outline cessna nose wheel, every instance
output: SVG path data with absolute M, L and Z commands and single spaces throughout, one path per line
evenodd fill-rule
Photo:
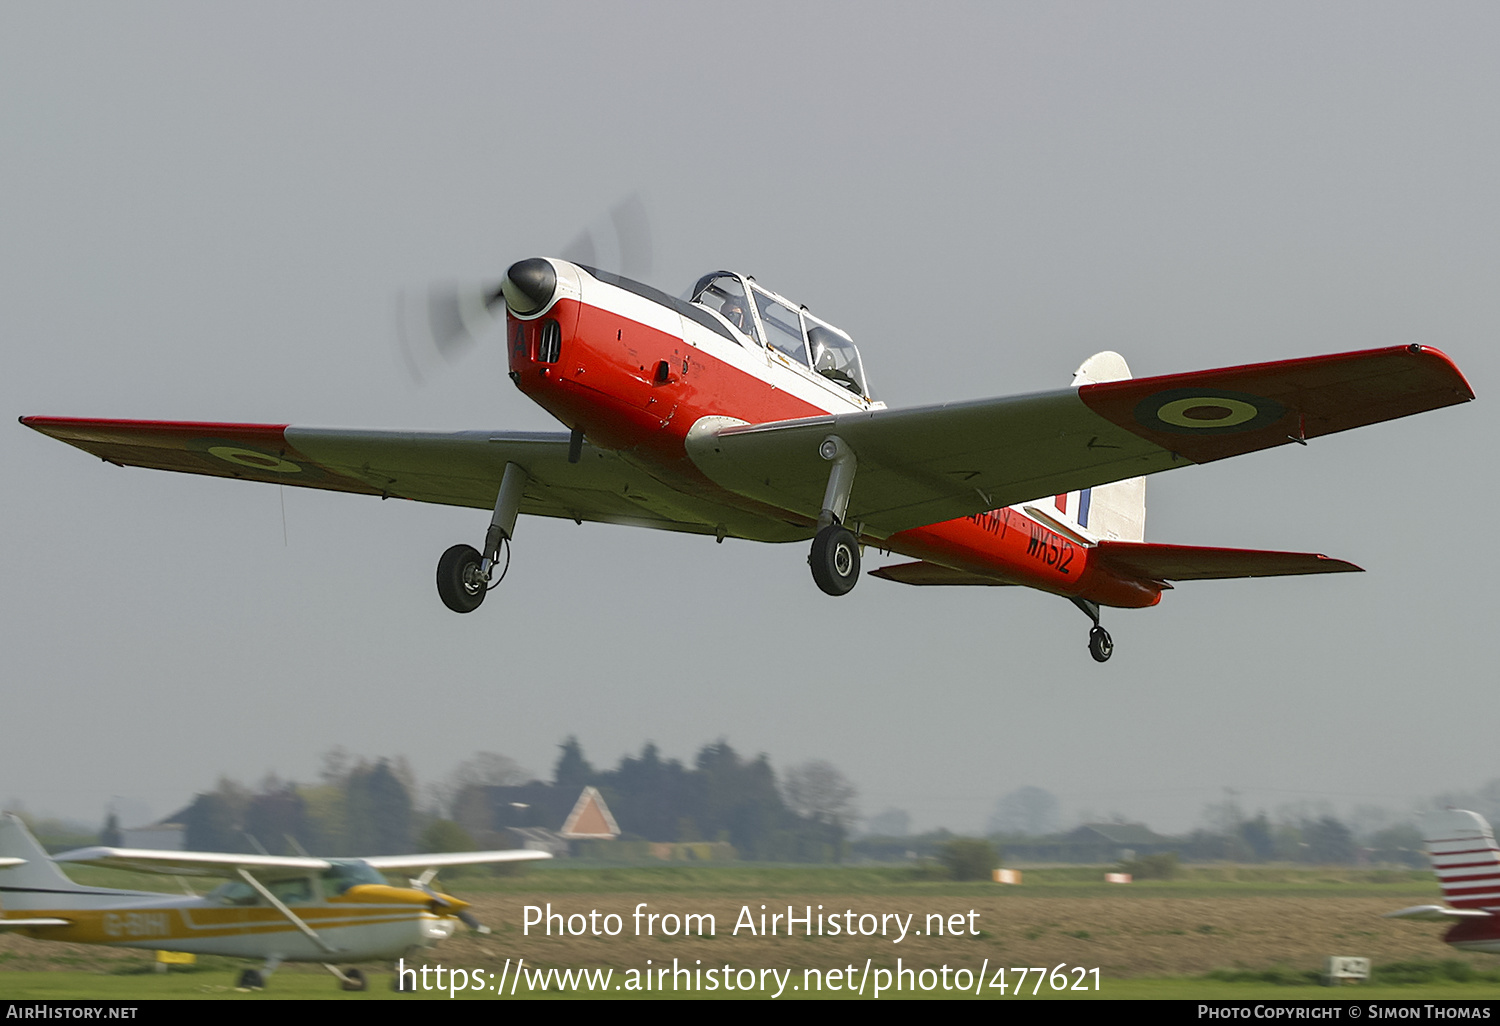
M 857 584 L 860 567 L 859 543 L 852 532 L 838 524 L 832 524 L 819 531 L 814 539 L 809 557 L 809 562 L 814 580 L 824 593 L 835 596 L 847 594 Z
M 471 545 L 459 544 L 451 547 L 444 553 L 438 564 L 436 577 L 437 589 L 442 600 L 449 609 L 459 613 L 466 613 L 477 609 L 483 601 L 488 587 L 488 576 L 483 572 L 481 555 Z

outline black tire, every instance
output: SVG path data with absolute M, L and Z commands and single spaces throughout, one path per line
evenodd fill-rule
M 852 590 L 858 581 L 860 568 L 859 544 L 853 533 L 840 525 L 835 524 L 824 528 L 815 536 L 809 557 L 809 563 L 815 582 L 824 593 L 834 596 L 841 596 Z
M 1096 662 L 1103 663 L 1109 660 L 1113 652 L 1113 644 L 1111 636 L 1104 628 L 1097 626 L 1091 629 L 1089 637 L 1089 650 L 1092 657 Z
M 246 969 L 240 973 L 237 984 L 237 988 L 243 990 L 263 990 L 265 986 L 264 977 L 260 971 L 253 969 Z
M 477 584 L 471 583 L 469 570 L 472 566 L 475 576 L 482 561 L 480 554 L 472 546 L 461 544 L 450 547 L 445 551 L 438 564 L 436 578 L 438 592 L 443 602 L 449 609 L 459 613 L 471 612 L 480 606 L 485 597 L 486 585 L 481 581 Z
M 364 973 L 359 968 L 349 968 L 344 971 L 345 978 L 340 984 L 342 991 L 367 991 L 368 985 Z

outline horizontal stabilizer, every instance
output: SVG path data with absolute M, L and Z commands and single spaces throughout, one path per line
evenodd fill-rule
M 1177 581 L 1242 578 L 1347 572 L 1363 572 L 1356 564 L 1319 554 L 1111 541 L 1105 541 L 1089 551 L 1089 561 L 1097 561 L 1112 571 L 1145 580 Z
M 910 585 L 925 586 L 1008 586 L 1006 582 L 924 561 L 918 561 L 884 567 L 869 572 L 869 576 L 876 577 Z
M 1446 922 L 1455 920 L 1491 917 L 1491 913 L 1477 909 L 1459 909 L 1436 905 L 1415 906 L 1384 914 L 1383 918 L 1401 918 L 1428 921 L 1439 921 Z
M 56 918 L 23 918 L 19 919 L 0 919 L 0 932 L 38 928 L 63 927 L 71 925 L 71 920 Z

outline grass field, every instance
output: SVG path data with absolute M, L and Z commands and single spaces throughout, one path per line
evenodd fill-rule
M 1406 871 L 1248 867 L 1191 868 L 1175 880 L 1107 886 L 1097 868 L 1027 870 L 1022 887 L 930 881 L 904 868 L 779 867 L 748 864 L 621 867 L 556 864 L 509 876 L 448 876 L 444 887 L 467 899 L 495 933 L 486 937 L 463 933 L 428 954 L 426 963 L 476 972 L 495 981 L 522 957 L 527 967 L 611 969 L 610 997 L 632 995 L 612 988 L 661 967 L 772 970 L 795 983 L 819 978 L 838 986 L 862 973 L 867 981 L 902 968 L 976 972 L 997 967 L 1063 967 L 1090 987 L 1098 968 L 1099 991 L 1055 993 L 1044 983 L 1036 997 L 1049 998 L 1491 998 L 1500 997 L 1500 958 L 1461 954 L 1441 943 L 1441 925 L 1384 920 L 1381 913 L 1440 898 L 1431 875 Z M 0 998 L 91 997 L 139 998 L 418 997 L 391 993 L 389 966 L 367 966 L 373 986 L 367 995 L 343 994 L 325 971 L 313 966 L 283 966 L 262 994 L 234 992 L 236 961 L 205 958 L 196 972 L 151 973 L 149 952 L 44 943 L 8 934 L 0 939 Z M 1333 990 L 1303 983 L 1332 954 L 1370 957 L 1387 979 L 1418 981 Z M 796 916 L 824 915 L 824 936 L 787 935 L 783 918 L 774 936 L 761 934 L 761 913 L 786 915 L 788 905 Z M 545 910 L 548 905 L 584 935 L 525 926 L 526 906 Z M 688 914 L 712 918 L 713 936 L 682 935 L 679 922 Z M 139 886 L 141 881 L 91 875 L 85 883 Z M 606 937 L 585 926 L 592 912 L 595 925 L 619 931 Z M 827 918 L 837 913 L 842 928 L 833 936 Z M 900 939 L 894 915 L 903 917 L 908 933 Z M 1030 974 L 1025 989 L 1029 1001 L 1037 976 Z M 941 987 L 921 996 L 944 997 Z
M 76 972 L 33 972 L 0 974 L 0 1000 L 217 1000 L 250 1001 L 301 1000 L 451 1000 L 446 992 L 396 994 L 389 987 L 389 975 L 371 975 L 371 989 L 363 993 L 342 993 L 326 973 L 281 970 L 267 990 L 251 993 L 234 990 L 235 974 L 221 970 L 163 975 L 107 976 Z M 1500 994 L 1500 987 L 1493 983 L 1454 983 L 1332 988 L 1225 982 L 1198 978 L 1162 978 L 1106 981 L 1098 993 L 1056 994 L 1043 985 L 1041 994 L 997 999 L 1019 1001 L 1048 1000 L 1360 1000 L 1494 1001 Z M 681 993 L 628 994 L 622 991 L 591 994 L 529 989 L 522 985 L 514 997 L 460 992 L 452 1000 L 483 1001 L 534 999 L 695 999 L 725 997 L 773 1000 L 769 994 Z M 938 992 L 919 999 L 973 1000 L 972 996 Z M 824 1000 L 862 1000 L 856 996 L 824 994 Z M 913 994 L 887 995 L 878 1000 L 908 1000 Z M 798 992 L 779 1000 L 819 997 Z

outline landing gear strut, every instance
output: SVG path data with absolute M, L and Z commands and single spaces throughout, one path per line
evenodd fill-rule
M 838 435 L 830 435 L 821 442 L 819 454 L 832 465 L 818 524 L 808 560 L 815 582 L 824 593 L 834 596 L 846 595 L 858 582 L 860 566 L 859 542 L 855 534 L 843 526 L 857 463 L 854 454 Z
M 508 566 L 509 548 L 527 478 L 525 471 L 517 464 L 507 463 L 498 491 L 494 513 L 486 536 L 483 554 L 467 544 L 452 545 L 442 556 L 437 567 L 436 582 L 440 598 L 449 609 L 459 613 L 471 612 L 479 607 L 489 589 L 502 578 Z M 504 564 L 496 577 L 495 570 L 502 548 L 507 556 Z
M 1092 657 L 1096 662 L 1103 663 L 1109 660 L 1113 653 L 1114 647 L 1110 634 L 1100 623 L 1100 609 L 1097 603 L 1081 598 L 1073 598 L 1071 601 L 1092 620 L 1094 625 L 1089 634 L 1088 648 Z

